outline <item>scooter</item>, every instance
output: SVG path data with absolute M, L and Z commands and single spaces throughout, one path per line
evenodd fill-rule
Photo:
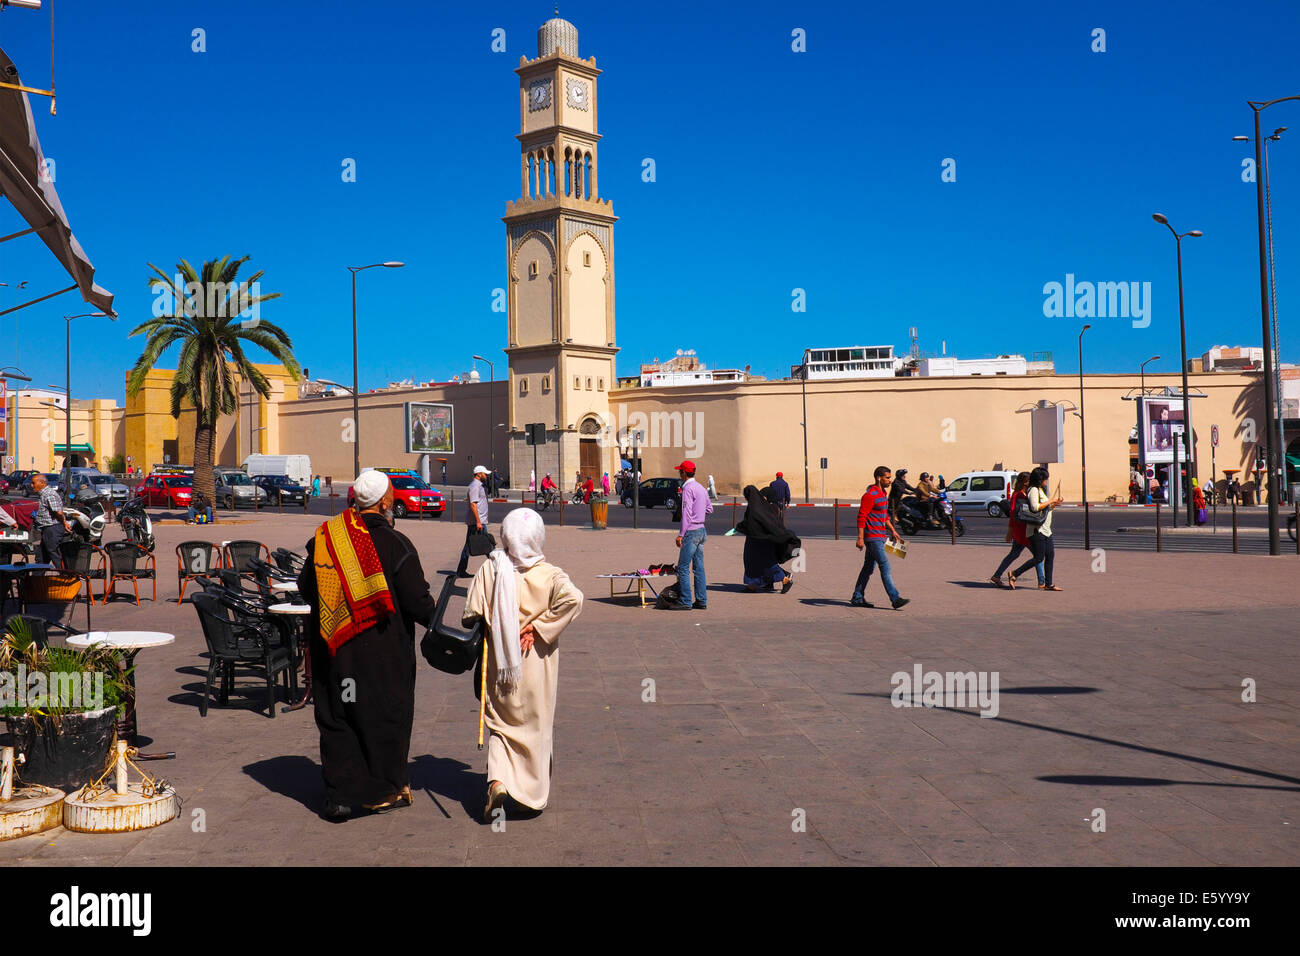
M 155 537 L 152 530 L 152 523 L 144 507 L 143 499 L 139 497 L 128 499 L 118 510 L 118 522 L 122 529 L 126 540 L 134 543 L 151 553 L 155 547 Z
M 955 512 L 945 490 L 934 496 L 933 518 L 939 527 L 935 529 L 920 511 L 915 497 L 909 496 L 900 499 L 896 511 L 895 520 L 900 532 L 909 536 L 920 530 L 935 530 L 951 531 L 955 522 L 955 534 L 962 537 L 966 532 L 964 521 Z
M 88 488 L 84 488 L 74 496 L 72 502 L 65 504 L 64 515 L 68 522 L 70 531 L 76 537 L 97 547 L 102 544 L 103 535 L 107 522 L 102 496 Z

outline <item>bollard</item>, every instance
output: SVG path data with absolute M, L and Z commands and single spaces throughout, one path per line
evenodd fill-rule
M 454 503 L 455 499 L 454 490 L 450 489 L 448 491 L 448 517 L 449 521 L 454 522 L 455 518 L 454 511 Z
M 282 515 L 283 513 L 283 499 L 281 494 L 277 494 L 277 503 L 278 513 Z
M 563 495 L 558 495 L 559 505 L 559 526 L 564 527 L 564 499 Z
M 1232 506 L 1232 551 L 1234 554 L 1239 553 L 1238 541 L 1237 510 L 1236 499 L 1234 495 Z
M 334 493 L 330 494 L 331 511 L 331 515 L 334 516 L 337 514 L 337 501 L 338 495 Z
M 956 512 L 954 507 L 953 514 L 949 516 L 949 522 L 951 539 L 951 543 L 954 547 L 957 542 L 956 527 Z
M 1296 500 L 1295 506 L 1296 540 L 1296 547 L 1297 555 L 1300 555 L 1300 500 Z
M 1162 552 L 1161 526 L 1161 504 L 1157 501 L 1155 506 L 1156 510 L 1156 552 Z
M 1091 551 L 1090 538 L 1090 521 L 1089 502 L 1085 501 L 1083 504 L 1084 512 L 1084 549 Z
M 840 536 L 839 529 L 839 509 L 838 498 L 835 498 L 833 507 L 834 509 L 834 540 L 839 540 Z
M 737 501 L 736 496 L 732 495 L 732 501 L 731 506 L 732 510 L 733 530 L 737 525 L 736 513 Z

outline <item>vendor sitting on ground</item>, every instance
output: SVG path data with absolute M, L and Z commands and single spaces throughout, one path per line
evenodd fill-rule
M 205 515 L 205 523 L 211 523 L 215 520 L 211 503 L 203 493 L 196 488 L 193 492 L 190 504 L 187 510 L 186 524 L 194 523 L 197 515 Z
M 792 575 L 780 566 L 780 562 L 789 560 L 801 545 L 801 540 L 782 525 L 776 493 L 769 487 L 760 492 L 754 485 L 747 485 L 743 491 L 747 504 L 744 518 L 736 525 L 736 532 L 746 536 L 743 555 L 744 570 L 743 579 L 746 590 L 752 593 L 762 586 L 767 590 L 774 590 L 776 581 L 781 580 L 783 593 L 788 592 L 793 584 Z

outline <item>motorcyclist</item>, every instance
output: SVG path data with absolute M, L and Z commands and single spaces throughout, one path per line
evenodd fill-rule
M 937 492 L 928 473 L 922 472 L 915 490 L 917 509 L 923 517 L 932 525 L 938 525 L 934 515 L 934 506 Z
M 889 491 L 889 515 L 891 520 L 896 520 L 899 501 L 904 497 L 916 494 L 916 489 L 907 482 L 907 469 L 899 469 L 895 474 Z

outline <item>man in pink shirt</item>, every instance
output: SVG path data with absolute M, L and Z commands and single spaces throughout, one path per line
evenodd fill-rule
M 687 459 L 678 466 L 679 475 L 684 481 L 680 489 L 680 532 L 675 541 L 680 550 L 677 569 L 682 602 L 672 610 L 707 609 L 707 588 L 702 548 L 706 537 L 705 516 L 713 511 L 706 489 L 695 480 L 696 465 Z

